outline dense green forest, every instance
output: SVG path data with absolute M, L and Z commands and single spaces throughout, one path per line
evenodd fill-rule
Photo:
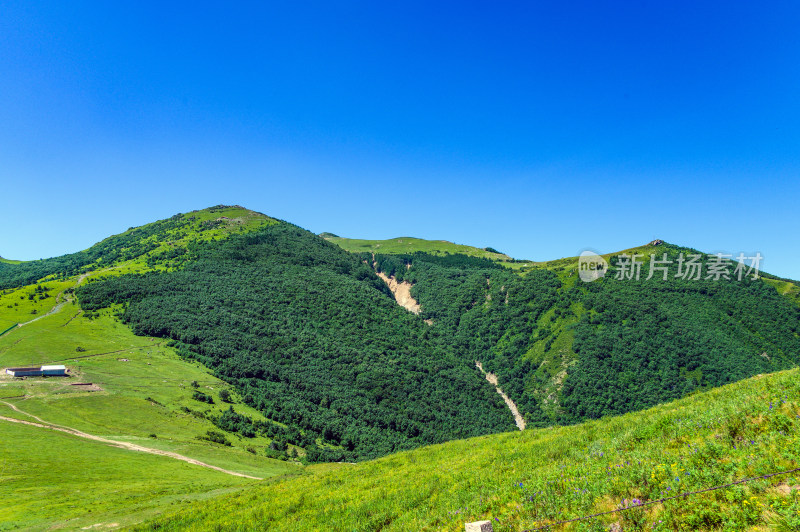
M 441 257 L 418 253 L 411 255 L 376 255 L 373 262 L 378 270 L 414 284 L 412 293 L 422 305 L 424 319 L 432 320 L 434 332 L 449 340 L 454 350 L 466 363 L 480 361 L 501 378 L 503 390 L 513 397 L 529 424 L 546 425 L 555 421 L 541 409 L 541 398 L 537 397 L 529 383 L 536 369 L 531 359 L 523 356 L 536 341 L 543 338 L 548 332 L 538 327 L 539 317 L 559 301 L 559 289 L 563 285 L 555 273 L 545 269 L 535 270 L 523 276 L 486 259 L 455 255 Z
M 636 410 L 761 373 L 794 367 L 800 360 L 800 309 L 764 282 L 749 277 L 713 280 L 686 280 L 670 275 L 666 281 L 657 275 L 650 279 L 618 279 L 614 267 L 604 279 L 593 283 L 578 282 L 576 275 L 541 269 L 520 276 L 485 259 L 457 256 L 436 257 L 421 254 L 361 256 L 380 271 L 415 284 L 412 293 L 422 306 L 424 318 L 433 320 L 434 329 L 453 339 L 454 349 L 468 361 L 479 360 L 499 377 L 505 391 L 514 399 L 530 425 L 539 426 L 555 423 L 569 423 Z M 543 387 L 554 378 L 552 367 L 566 371 L 553 408 L 543 408 Z M 651 251 L 675 260 L 678 254 L 697 251 L 663 244 Z M 553 345 L 561 334 L 565 336 L 566 352 L 554 353 Z
M 367 458 L 451 439 L 513 429 L 513 422 L 499 396 L 474 368 L 455 355 L 452 346 L 421 320 L 397 306 L 385 284 L 359 258 L 297 227 L 282 223 L 244 235 L 236 235 L 224 241 L 202 243 L 197 259 L 178 271 L 113 277 L 82 287 L 78 292 L 82 307 L 91 311 L 119 302 L 124 306 L 123 319 L 138 334 L 170 338 L 181 353 L 213 368 L 218 375 L 237 386 L 246 403 L 261 409 L 267 417 L 293 427 L 286 435 L 288 442 L 305 447 L 311 459 L 346 460 Z
M 613 273 L 600 282 L 577 285 L 567 293 L 570 300 L 579 302 L 587 309 L 574 329 L 573 349 L 577 355 L 577 364 L 571 368 L 563 392 L 563 405 L 571 421 L 627 412 L 683 396 L 694 391 L 725 384 L 758 374 L 794 367 L 800 360 L 800 309 L 764 282 L 745 277 L 741 280 L 688 280 L 671 278 L 666 281 L 656 276 L 650 280 L 617 280 Z
M 446 440 L 513 429 L 513 420 L 499 397 L 475 367 L 476 360 L 498 376 L 503 390 L 515 401 L 530 427 L 563 424 L 631 411 L 757 374 L 795 366 L 800 358 L 800 308 L 762 280 L 687 280 L 679 278 L 617 279 L 614 267 L 603 280 L 581 283 L 571 260 L 550 263 L 519 274 L 490 259 L 456 254 L 351 254 L 300 228 L 281 222 L 220 240 L 196 241 L 187 247 L 145 252 L 148 265 L 169 264 L 170 271 L 107 277 L 77 289 L 82 308 L 90 312 L 119 303 L 122 318 L 138 334 L 168 338 L 183 356 L 198 360 L 237 388 L 243 400 L 277 423 L 258 424 L 232 410 L 214 423 L 222 430 L 247 437 L 259 432 L 306 449 L 310 460 L 357 460 Z M 401 309 L 376 271 L 413 284 L 411 294 L 422 306 L 421 316 Z M 93 260 L 103 262 L 148 245 L 130 240 Z M 651 251 L 675 256 L 689 250 L 661 243 Z M 159 240 L 148 233 L 147 243 Z

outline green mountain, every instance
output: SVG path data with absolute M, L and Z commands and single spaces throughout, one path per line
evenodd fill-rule
M 452 439 L 512 429 L 514 423 L 494 389 L 454 352 L 448 342 L 425 323 L 397 305 L 385 283 L 357 257 L 289 223 L 279 223 L 221 241 L 209 241 L 195 246 L 196 258 L 177 271 L 113 277 L 81 287 L 77 294 L 84 309 L 94 311 L 117 304 L 123 306 L 122 318 L 136 334 L 167 338 L 184 357 L 198 361 L 235 386 L 248 403 L 268 417 L 292 427 L 287 440 L 307 450 L 311 459 L 348 460 L 378 456 L 399 450 Z
M 221 206 L 125 231 L 77 254 L 0 268 L 0 286 L 9 287 L 44 277 L 58 280 L 88 272 L 100 272 L 75 290 L 82 308 L 90 314 L 112 306 L 135 334 L 162 338 L 186 360 L 196 360 L 235 387 L 247 405 L 287 427 L 286 441 L 303 449 L 310 461 L 366 459 L 437 442 L 513 429 L 514 419 L 475 363 L 494 375 L 529 427 L 565 424 L 637 410 L 757 374 L 793 367 L 800 356 L 800 309 L 786 296 L 760 279 L 615 279 L 615 269 L 597 283 L 579 283 L 575 259 L 529 264 L 523 273 L 506 268 L 506 256 L 461 246 L 410 238 L 368 244 L 371 251 L 350 254 L 328 240 L 356 249 L 363 246 L 358 241 L 319 237 L 286 222 Z M 377 274 L 411 286 L 410 295 L 422 308 L 418 316 L 401 309 Z M 660 242 L 626 252 L 652 252 L 677 261 L 678 254 L 695 252 Z M 257 433 L 250 419 L 238 419 L 228 428 Z M 393 254 L 374 253 L 385 248 Z
M 355 241 L 328 234 L 317 236 L 296 226 L 240 207 L 217 206 L 131 229 L 78 253 L 39 261 L 0 265 L 0 367 L 64 363 L 73 375 L 65 380 L 0 378 L 0 416 L 30 422 L 26 425 L 0 419 L 0 426 L 15 432 L 3 458 L 29 474 L 5 478 L 0 493 L 23 493 L 10 515 L 17 528 L 72 519 L 82 527 L 97 523 L 79 512 L 88 503 L 86 479 L 58 480 L 47 467 L 55 457 L 27 461 L 35 451 L 29 444 L 46 428 L 51 448 L 72 454 L 84 446 L 113 464 L 94 489 L 123 490 L 128 500 L 102 501 L 102 515 L 123 524 L 138 523 L 183 493 L 185 503 L 210 496 L 197 481 L 237 493 L 253 481 L 239 475 L 262 478 L 305 471 L 323 474 L 278 484 L 281 490 L 308 489 L 327 497 L 316 482 L 345 481 L 350 496 L 364 497 L 339 466 L 329 479 L 326 466 L 301 466 L 313 462 L 360 461 L 449 441 L 514 431 L 522 426 L 541 429 L 446 445 L 467 463 L 466 448 L 498 458 L 508 451 L 501 442 L 530 437 L 539 440 L 556 430 L 577 436 L 597 424 L 560 430 L 546 428 L 637 411 L 751 377 L 795 367 L 800 356 L 800 289 L 795 281 L 771 276 L 691 280 L 673 276 L 680 258 L 699 252 L 659 241 L 605 257 L 612 265 L 604 278 L 591 283 L 580 282 L 578 257 L 544 262 L 517 261 L 499 253 L 442 242 L 402 238 L 389 241 Z M 63 427 L 116 442 L 135 442 L 154 454 L 131 462 L 96 441 L 64 441 Z M 646 261 L 639 279 L 628 277 L 620 259 L 635 253 L 672 261 L 669 276 L 648 278 Z M 416 452 L 379 459 L 367 477 L 391 482 L 390 465 L 417 477 Z M 200 467 L 202 473 L 176 473 L 175 482 L 148 477 L 137 485 L 125 481 L 133 467 L 159 467 L 157 461 L 176 471 Z M 428 497 L 419 484 L 406 485 L 396 512 L 398 530 L 410 522 L 409 507 Z M 440 528 L 457 520 L 434 503 L 419 527 Z M 364 530 L 378 529 L 391 512 L 365 501 Z M 299 502 L 298 523 L 322 522 L 318 507 Z M 38 500 L 60 493 L 64 506 L 30 515 Z M 147 485 L 164 493 L 154 506 L 138 494 Z M 619 419 L 661 427 L 649 413 Z M 210 517 L 201 511 L 185 522 L 202 530 Z M 725 401 L 736 401 L 742 385 L 723 388 Z M 174 453 L 205 464 L 192 465 L 154 451 Z M 520 467 L 540 468 L 545 465 L 516 458 Z M 462 486 L 455 491 L 471 498 L 477 491 Z M 620 435 L 618 427 L 602 436 L 606 442 Z M 238 514 L 246 522 L 259 522 L 257 516 Z M 434 446 L 424 458 L 436 464 Z M 654 442 L 650 454 L 667 451 Z M 591 493 L 617 496 L 593 486 Z M 587 503 L 572 510 L 603 507 Z M 732 274 L 737 265 L 723 263 Z
M 374 256 L 376 268 L 414 285 L 411 293 L 421 305 L 422 315 L 451 337 L 468 360 L 481 360 L 484 367 L 496 373 L 505 390 L 516 402 L 529 424 L 570 423 L 606 415 L 623 413 L 761 373 L 795 366 L 798 359 L 798 308 L 791 298 L 775 290 L 770 279 L 688 280 L 661 277 L 617 280 L 614 268 L 602 280 L 587 284 L 578 280 L 576 258 L 539 264 L 522 277 L 490 263 L 452 266 L 418 256 Z M 631 250 L 676 258 L 694 251 L 663 243 Z M 539 278 L 540 286 L 530 291 L 528 284 Z
M 800 356 L 800 309 L 765 282 L 751 279 L 616 279 L 614 273 L 596 283 L 579 283 L 573 263 L 546 264 L 519 275 L 489 257 L 450 253 L 348 254 L 316 236 L 283 222 L 243 235 L 196 245 L 195 258 L 179 271 L 146 276 L 124 276 L 82 288 L 78 293 L 84 308 L 94 310 L 116 304 L 126 305 L 123 318 L 136 333 L 169 338 L 184 356 L 198 360 L 238 388 L 250 403 L 271 418 L 299 428 L 289 441 L 306 449 L 313 459 L 364 459 L 435 442 L 511 429 L 511 419 L 474 366 L 477 361 L 494 373 L 529 425 L 566 424 L 640 409 L 757 374 L 793 367 Z M 410 294 L 422 307 L 419 319 L 395 306 L 385 284 L 375 276 L 369 265 L 377 272 L 414 285 Z M 692 251 L 660 242 L 649 251 L 674 259 Z M 428 242 L 412 242 L 432 252 Z

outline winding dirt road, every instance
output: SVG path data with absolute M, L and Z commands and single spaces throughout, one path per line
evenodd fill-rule
M 68 427 L 50 423 L 20 409 L 16 406 L 5 401 L 0 401 L 13 410 L 23 415 L 36 420 L 36 422 L 21 420 L 0 415 L 0 420 L 8 422 L 22 424 L 39 428 L 63 432 L 78 437 L 133 451 L 168 457 L 235 476 L 258 480 L 263 480 L 262 478 L 240 473 L 215 466 L 173 452 L 150 448 L 127 442 L 113 440 L 90 434 Z M 58 294 L 54 307 L 44 314 L 24 323 L 18 324 L 18 327 L 23 327 L 58 312 L 66 304 L 70 302 L 73 298 L 66 297 L 63 291 Z M 78 287 L 93 271 L 81 275 L 73 287 Z
M 127 450 L 142 452 L 155 455 L 164 456 L 214 470 L 231 475 L 256 480 L 263 480 L 262 478 L 240 473 L 215 466 L 172 452 L 150 448 L 127 442 L 113 440 L 90 434 L 74 429 L 67 427 L 49 423 L 33 415 L 23 411 L 14 405 L 4 401 L 0 401 L 15 411 L 19 413 L 37 420 L 38 422 L 27 421 L 4 416 L 0 416 L 0 420 L 8 422 L 17 423 L 66 433 L 75 436 L 99 442 Z

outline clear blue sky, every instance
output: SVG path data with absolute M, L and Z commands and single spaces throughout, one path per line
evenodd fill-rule
M 441 3 L 423 2 L 229 3 L 6 2 L 0 5 L 0 207 L 3 219 L 0 256 L 30 260 L 80 250 L 113 233 L 177 213 L 221 203 L 242 205 L 290 221 L 315 232 L 329 231 L 348 237 L 381 238 L 409 235 L 494 247 L 519 258 L 544 259 L 573 255 L 588 247 L 607 253 L 658 238 L 712 252 L 762 252 L 765 271 L 800 279 L 800 5 L 796 2 L 600 2 Z

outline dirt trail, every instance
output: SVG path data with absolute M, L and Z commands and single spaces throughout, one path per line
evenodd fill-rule
M 66 304 L 72 301 L 72 299 L 64 297 L 64 301 L 62 301 L 62 297 L 64 294 L 64 290 L 56 296 L 56 305 L 51 310 L 44 314 L 26 322 L 18 324 L 18 327 L 22 327 L 28 325 L 58 312 Z M 80 276 L 76 283 L 72 288 L 78 287 L 91 273 L 85 273 Z
M 520 413 L 516 405 L 502 390 L 499 386 L 498 379 L 493 373 L 485 371 L 481 362 L 477 361 L 476 360 L 475 365 L 485 376 L 487 381 L 494 385 L 498 394 L 500 394 L 506 404 L 512 413 L 516 424 L 519 430 L 524 430 L 526 426 L 525 420 Z
M 419 314 L 421 312 L 421 308 L 418 302 L 411 296 L 410 291 L 413 285 L 410 283 L 405 281 L 398 283 L 394 277 L 390 277 L 382 272 L 377 272 L 377 274 L 388 286 L 394 295 L 398 304 L 415 314 Z
M 59 302 L 49 311 L 45 314 L 26 322 L 18 324 L 18 327 L 22 327 L 30 324 L 40 320 L 57 312 L 67 303 L 65 302 Z
M 24 415 L 35 419 L 41 423 L 45 424 L 50 425 L 49 423 L 36 416 L 23 411 L 13 404 L 5 401 L 0 401 L 2 403 L 9 407 L 13 410 Z
M 67 433 L 79 437 L 103 443 L 128 450 L 143 452 L 156 455 L 168 457 L 211 469 L 231 475 L 256 480 L 263 480 L 262 478 L 248 475 L 225 469 L 215 466 L 172 452 L 140 446 L 132 443 L 113 440 L 90 434 L 71 428 L 49 423 L 33 415 L 27 413 L 21 410 L 14 405 L 4 401 L 0 401 L 8 406 L 17 412 L 37 420 L 38 422 L 26 421 L 8 417 L 0 416 L 0 420 L 32 426 Z

